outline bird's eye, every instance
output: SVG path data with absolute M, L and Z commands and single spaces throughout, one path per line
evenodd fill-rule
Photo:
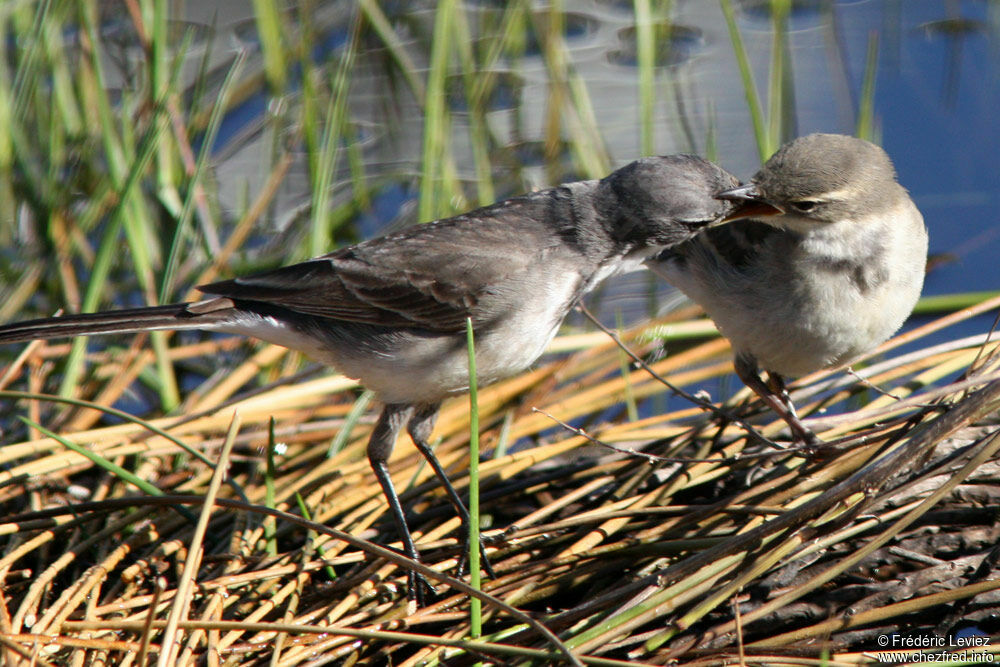
M 809 200 L 803 200 L 801 201 L 791 202 L 792 207 L 801 212 L 806 212 L 812 210 L 816 206 L 817 202 Z

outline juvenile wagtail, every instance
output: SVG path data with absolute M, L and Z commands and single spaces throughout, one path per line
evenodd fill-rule
M 898 183 L 892 161 L 880 147 L 860 139 L 835 134 L 813 134 L 793 140 L 776 152 L 746 185 L 726 190 L 717 196 L 738 204 L 729 219 L 748 218 L 711 229 L 687 242 L 662 251 L 648 266 L 704 308 L 733 346 L 737 376 L 787 422 L 797 440 L 812 444 L 816 437 L 798 420 L 781 376 L 798 376 L 846 362 L 875 348 L 897 331 L 911 312 L 922 291 L 929 238 L 922 217 L 905 189 Z M 770 385 L 760 377 L 760 369 L 768 372 Z

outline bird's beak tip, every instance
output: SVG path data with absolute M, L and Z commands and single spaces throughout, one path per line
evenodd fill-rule
M 723 191 L 715 195 L 715 199 L 734 202 L 734 209 L 717 223 L 721 224 L 740 219 L 775 216 L 784 214 L 784 210 L 766 201 L 755 184 L 752 183 Z
M 721 200 L 736 201 L 738 202 L 750 200 L 757 200 L 761 198 L 761 193 L 754 183 L 747 184 L 724 190 L 716 194 L 715 198 Z

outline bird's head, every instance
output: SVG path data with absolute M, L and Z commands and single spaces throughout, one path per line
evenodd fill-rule
M 790 142 L 779 149 L 753 177 L 748 184 L 722 191 L 715 197 L 734 204 L 734 209 L 724 218 L 726 222 L 743 218 L 753 218 L 774 226 L 804 233 L 836 223 L 849 224 L 892 207 L 901 189 L 896 182 L 895 170 L 889 158 L 881 148 L 867 141 L 843 135 L 827 134 L 811 134 Z
M 693 155 L 671 155 L 639 159 L 617 170 L 603 179 L 599 185 L 598 205 L 608 218 L 615 221 L 612 233 L 615 238 L 647 245 L 671 246 L 686 240 L 705 228 L 720 221 L 734 210 L 736 202 L 715 197 L 721 191 L 731 189 L 738 184 L 738 179 L 709 161 Z

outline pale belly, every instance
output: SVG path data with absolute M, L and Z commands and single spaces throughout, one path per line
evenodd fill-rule
M 322 322 L 307 333 L 275 318 L 247 315 L 239 321 L 217 326 L 217 330 L 253 336 L 272 343 L 299 350 L 375 391 L 381 401 L 389 403 L 430 403 L 469 390 L 469 369 L 466 334 L 439 334 L 417 330 L 388 330 L 356 325 L 340 325 L 334 319 Z M 579 275 L 568 273 L 550 277 L 541 285 L 536 285 L 532 297 L 519 302 L 507 298 L 508 307 L 495 309 L 500 314 L 474 332 L 478 384 L 485 385 L 525 370 L 541 355 L 557 331 L 579 287 Z

